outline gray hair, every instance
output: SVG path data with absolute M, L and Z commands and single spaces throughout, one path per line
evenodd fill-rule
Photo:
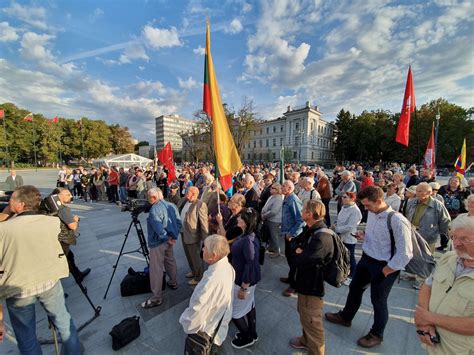
M 463 214 L 458 216 L 458 217 L 451 221 L 450 226 L 450 230 L 461 229 L 459 228 L 465 229 L 474 230 L 474 217 L 472 216 L 468 216 L 467 214 Z
M 282 186 L 278 183 L 274 183 L 273 185 L 272 183 L 272 188 L 276 190 L 278 194 L 281 194 L 282 192 Z
M 225 257 L 230 253 L 230 250 L 228 242 L 226 238 L 220 235 L 215 234 L 208 236 L 204 241 L 204 245 L 208 252 L 211 253 L 215 253 L 219 260 L 220 260 Z
M 157 198 L 157 200 L 162 200 L 163 198 L 163 194 L 161 189 L 157 187 L 152 187 L 152 188 L 148 190 L 147 194 L 150 196 L 150 195 L 158 197 Z
M 290 180 L 285 180 L 283 184 L 283 185 L 287 185 L 290 189 L 291 192 L 294 191 L 295 187 L 293 182 Z

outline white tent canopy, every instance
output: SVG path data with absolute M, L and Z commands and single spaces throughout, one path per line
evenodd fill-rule
M 153 163 L 153 160 L 131 153 L 127 153 L 129 154 L 112 155 L 100 158 L 93 160 L 93 165 L 98 167 L 104 165 L 108 167 L 115 166 L 119 167 L 128 168 L 133 166 L 137 166 L 144 167 Z

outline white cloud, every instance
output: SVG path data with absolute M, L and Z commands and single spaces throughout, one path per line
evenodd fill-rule
M 143 35 L 146 43 L 149 47 L 157 50 L 158 49 L 165 47 L 181 46 L 182 44 L 179 38 L 178 33 L 175 27 L 171 27 L 170 29 L 163 29 L 155 28 L 150 25 L 146 25 L 143 30 Z
M 93 13 L 89 15 L 89 22 L 92 23 L 96 22 L 98 20 L 103 17 L 104 13 L 103 9 L 97 8 L 93 11 Z
M 233 34 L 236 34 L 242 31 L 243 30 L 243 26 L 240 20 L 236 18 L 234 18 L 229 25 L 228 28 L 225 29 L 225 32 Z
M 242 12 L 245 13 L 250 13 L 248 12 L 252 11 L 252 5 L 248 3 L 244 2 L 242 8 Z
M 21 54 L 25 59 L 30 60 L 44 61 L 45 60 L 52 60 L 53 58 L 52 54 L 46 47 L 49 41 L 55 37 L 53 36 L 44 34 L 40 35 L 36 33 L 32 32 L 28 32 L 23 35 L 21 42 L 21 47 L 19 50 Z
M 19 37 L 17 33 L 17 29 L 14 28 L 10 26 L 8 22 L 0 22 L 0 42 L 16 41 Z
M 120 64 L 125 64 L 130 63 L 134 60 L 138 59 L 145 60 L 147 63 L 150 59 L 146 53 L 145 48 L 141 45 L 137 43 L 125 48 L 124 52 L 119 58 L 119 60 L 118 60 Z
M 198 48 L 193 49 L 193 52 L 196 54 L 201 55 L 205 55 L 205 48 L 200 46 L 198 46 Z
M 47 30 L 48 26 L 46 22 L 46 12 L 45 8 L 41 7 L 31 6 L 23 6 L 17 3 L 13 2 L 9 7 L 3 9 L 3 11 L 10 16 L 28 24 L 39 29 L 43 30 Z
M 184 89 L 191 89 L 197 87 L 197 83 L 191 76 L 186 80 L 184 80 L 180 78 L 178 78 L 178 82 L 180 87 Z

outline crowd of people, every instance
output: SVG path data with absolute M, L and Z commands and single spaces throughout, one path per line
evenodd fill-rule
M 324 320 L 349 328 L 359 309 L 364 291 L 369 287 L 374 314 L 372 328 L 356 342 L 360 347 L 371 348 L 382 343 L 389 316 L 387 302 L 394 283 L 400 277 L 414 281 L 412 286 L 420 292 L 415 314 L 415 322 L 420 339 L 430 353 L 466 353 L 474 348 L 474 178 L 466 182 L 456 176 L 451 176 L 447 185 L 439 186 L 433 170 L 410 167 L 405 171 L 398 165 L 366 167 L 360 165 L 338 166 L 330 173 L 321 168 L 288 164 L 282 169 L 276 164 L 247 165 L 233 177 L 233 187 L 224 192 L 215 178 L 212 164 L 201 163 L 178 166 L 176 180 L 168 182 L 168 172 L 164 167 L 119 169 L 103 167 L 88 171 L 82 167 L 71 171 L 65 167 L 58 174 L 58 193 L 69 192 L 68 196 L 120 204 L 136 198 L 147 199 L 151 206 L 147 219 L 147 240 L 150 253 L 150 279 L 152 295 L 140 305 L 145 309 L 161 306 L 163 300 L 162 283 L 166 282 L 172 291 L 179 287 L 174 249 L 180 239 L 189 269 L 186 275 L 188 287 L 195 288 L 189 304 L 179 320 L 187 336 L 185 347 L 191 347 L 198 340 L 210 343 L 216 353 L 227 336 L 229 323 L 233 322 L 238 331 L 231 341 L 233 347 L 239 349 L 250 347 L 259 340 L 255 296 L 257 285 L 265 275 L 261 267 L 264 257 L 286 259 L 288 273 L 282 276 L 282 297 L 296 297 L 303 333 L 288 340 L 290 346 L 314 354 L 325 353 Z M 344 307 L 340 312 L 322 314 L 325 291 L 324 270 L 336 253 L 333 238 L 341 238 L 350 255 L 350 275 L 343 283 L 350 289 Z M 433 254 L 436 250 L 443 253 L 433 274 L 426 279 L 402 272 L 413 256 L 412 230 L 421 234 Z M 30 291 L 32 284 L 21 285 L 18 289 L 0 293 L 0 297 L 6 297 L 10 317 L 15 316 L 14 304 Z M 12 197 L 11 212 L 23 215 L 18 203 L 35 210 L 20 188 Z M 14 236 L 3 224 L 14 225 L 15 217 L 0 224 L 0 245 L 15 244 Z M 30 304 L 44 296 L 41 288 L 35 288 Z M 361 242 L 362 256 L 357 261 L 355 249 Z M 62 274 L 45 281 L 55 286 Z M 17 338 L 28 337 L 13 325 Z M 35 345 L 30 333 L 25 346 Z M 8 283 L 3 276 L 0 281 L 2 291 Z M 334 200 L 336 218 L 330 215 Z

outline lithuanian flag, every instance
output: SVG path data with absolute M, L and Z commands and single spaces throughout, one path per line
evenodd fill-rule
M 466 171 L 466 138 L 464 138 L 463 145 L 461 150 L 461 154 L 458 157 L 456 161 L 454 166 L 456 175 L 457 176 L 462 179 L 465 175 Z
M 219 180 L 225 192 L 232 186 L 232 175 L 241 169 L 242 164 L 226 119 L 221 99 L 217 80 L 215 74 L 210 47 L 210 25 L 208 20 L 206 28 L 206 42 L 205 59 L 204 78 L 203 109 L 212 121 L 213 131 L 213 136 L 214 148 L 216 156 L 216 164 L 220 174 Z

